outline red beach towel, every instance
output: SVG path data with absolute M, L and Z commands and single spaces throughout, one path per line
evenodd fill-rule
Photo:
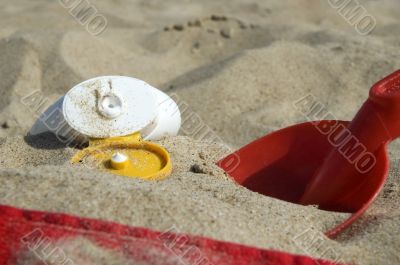
M 20 264 L 21 257 L 29 253 L 34 253 L 38 262 L 30 264 L 49 264 L 45 261 L 52 260 L 54 264 L 72 265 L 76 264 L 83 265 L 73 260 L 73 256 L 69 257 L 68 253 L 64 253 L 62 247 L 58 247 L 57 242 L 72 240 L 79 238 L 92 243 L 102 250 L 116 253 L 124 257 L 133 264 L 144 264 L 153 265 L 157 264 L 170 265 L 174 264 L 201 265 L 220 265 L 224 264 L 237 265 L 251 264 L 280 265 L 333 265 L 337 263 L 271 250 L 267 250 L 185 234 L 180 234 L 170 231 L 162 233 L 145 228 L 133 227 L 105 221 L 78 217 L 66 214 L 26 210 L 0 205 L 0 265 Z M 95 264 L 88 259 L 84 264 Z

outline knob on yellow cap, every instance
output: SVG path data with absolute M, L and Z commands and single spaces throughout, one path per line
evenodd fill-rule
M 125 168 L 129 165 L 129 161 L 127 156 L 121 153 L 117 152 L 118 153 L 113 154 L 110 160 L 110 164 L 113 169 L 120 170 Z
M 165 178 L 171 173 L 172 169 L 169 153 L 162 147 L 156 144 L 142 140 L 139 134 L 135 134 L 130 136 L 101 139 L 92 139 L 88 148 L 82 150 L 75 154 L 71 160 L 72 164 L 82 163 L 87 166 L 97 168 L 117 175 L 140 178 L 148 180 L 159 180 Z

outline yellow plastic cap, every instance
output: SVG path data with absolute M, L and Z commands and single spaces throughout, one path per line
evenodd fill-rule
M 75 164 L 79 163 L 118 175 L 130 177 L 135 177 L 148 180 L 161 180 L 168 176 L 172 171 L 172 167 L 169 153 L 162 147 L 156 144 L 142 140 L 139 134 L 135 134 L 130 136 L 102 139 L 92 139 L 88 148 L 82 150 L 75 154 L 71 160 L 71 163 Z

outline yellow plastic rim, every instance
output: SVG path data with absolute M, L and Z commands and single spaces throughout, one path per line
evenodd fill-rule
M 133 177 L 149 180 L 160 180 L 165 178 L 172 172 L 172 166 L 169 153 L 162 147 L 153 143 L 141 140 L 140 135 L 136 134 L 130 136 L 104 139 L 94 139 L 90 140 L 89 147 L 77 152 L 71 159 L 71 164 L 83 164 L 86 166 L 122 176 Z M 127 157 L 127 161 L 119 163 L 112 161 L 112 156 L 117 152 Z

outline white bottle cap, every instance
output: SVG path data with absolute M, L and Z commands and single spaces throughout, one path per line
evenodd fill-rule
M 128 77 L 116 76 L 105 76 L 88 80 L 72 88 L 65 96 L 63 104 L 63 114 L 66 121 L 71 127 L 80 133 L 92 138 L 106 138 L 110 137 L 123 136 L 139 131 L 148 125 L 156 118 L 157 112 L 157 108 L 156 99 L 150 86 L 144 82 L 140 80 Z
M 125 136 L 140 131 L 144 139 L 151 140 L 157 140 L 167 135 L 176 136 L 181 126 L 181 115 L 177 104 L 171 97 L 141 80 L 129 77 L 119 76 L 101 76 L 83 82 L 75 86 L 64 96 L 58 100 L 43 113 L 30 130 L 30 135 L 36 135 L 48 131 L 64 138 L 72 138 L 77 142 L 85 142 L 88 138 L 103 138 Z

